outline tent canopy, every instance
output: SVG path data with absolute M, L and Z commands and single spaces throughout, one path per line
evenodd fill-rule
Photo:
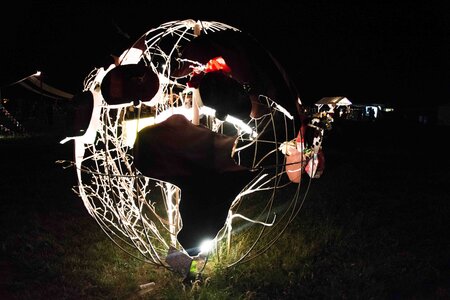
M 343 106 L 352 105 L 352 102 L 347 99 L 347 98 L 343 96 L 338 96 L 340 97 L 324 97 L 315 103 L 315 105 L 320 106 L 327 104 L 327 105 L 338 106 Z
M 20 85 L 29 90 L 35 93 L 45 96 L 49 98 L 58 99 L 64 99 L 69 100 L 73 98 L 73 95 L 69 93 L 63 91 L 47 84 L 43 82 L 39 79 L 34 77 L 28 77 L 27 80 L 19 82 Z
M 341 106 L 348 106 L 353 104 L 344 96 L 340 96 L 338 97 L 324 97 L 315 103 L 315 104 L 320 112 L 324 109 L 329 113 L 333 113 L 335 108 Z

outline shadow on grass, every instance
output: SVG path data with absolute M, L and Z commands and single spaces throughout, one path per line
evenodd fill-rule
M 110 242 L 84 208 L 81 201 L 70 189 L 77 183 L 73 169 L 64 170 L 54 161 L 62 159 L 71 160 L 73 153 L 72 144 L 60 145 L 56 139 L 47 137 L 0 140 L 0 159 L 2 170 L 0 212 L 0 299 L 284 299 L 449 299 L 450 249 L 448 234 L 450 160 L 446 155 L 449 149 L 442 141 L 446 128 L 411 124 L 355 123 L 337 123 L 325 139 L 326 168 L 322 178 L 313 181 L 305 205 L 299 215 L 276 244 L 258 258 L 232 268 L 224 268 L 217 263 L 201 285 L 183 288 L 180 278 L 164 270 L 148 265 L 128 256 Z M 147 293 L 139 292 L 139 285 L 154 281 L 156 286 Z

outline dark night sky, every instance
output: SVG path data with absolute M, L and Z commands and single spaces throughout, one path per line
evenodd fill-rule
M 44 72 L 44 81 L 68 92 L 76 93 L 81 90 L 84 77 L 95 67 L 101 66 L 113 54 L 119 54 L 148 30 L 168 21 L 186 19 L 217 21 L 229 24 L 253 35 L 277 57 L 296 84 L 303 102 L 309 104 L 325 96 L 346 96 L 355 103 L 371 102 L 398 105 L 432 105 L 450 102 L 450 10 L 442 3 L 411 4 L 406 2 L 401 4 L 376 2 L 370 4 L 359 2 L 350 5 L 337 4 L 332 1 L 274 1 L 267 3 L 260 1 L 224 1 L 215 1 L 153 1 L 76 1 L 20 1 L 8 9 L 2 8 L 1 29 L 2 46 L 1 73 L 2 84 L 19 79 L 38 69 Z

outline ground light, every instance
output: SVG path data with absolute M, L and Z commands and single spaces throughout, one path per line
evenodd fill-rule
M 211 240 L 207 239 L 209 240 L 204 240 L 200 245 L 200 253 L 203 254 L 207 255 L 213 248 L 214 244 L 214 240 Z

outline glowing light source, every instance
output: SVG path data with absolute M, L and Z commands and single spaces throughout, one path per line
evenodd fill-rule
M 214 244 L 214 240 L 205 240 L 201 243 L 200 248 L 200 253 L 205 254 L 209 253 L 213 248 Z

